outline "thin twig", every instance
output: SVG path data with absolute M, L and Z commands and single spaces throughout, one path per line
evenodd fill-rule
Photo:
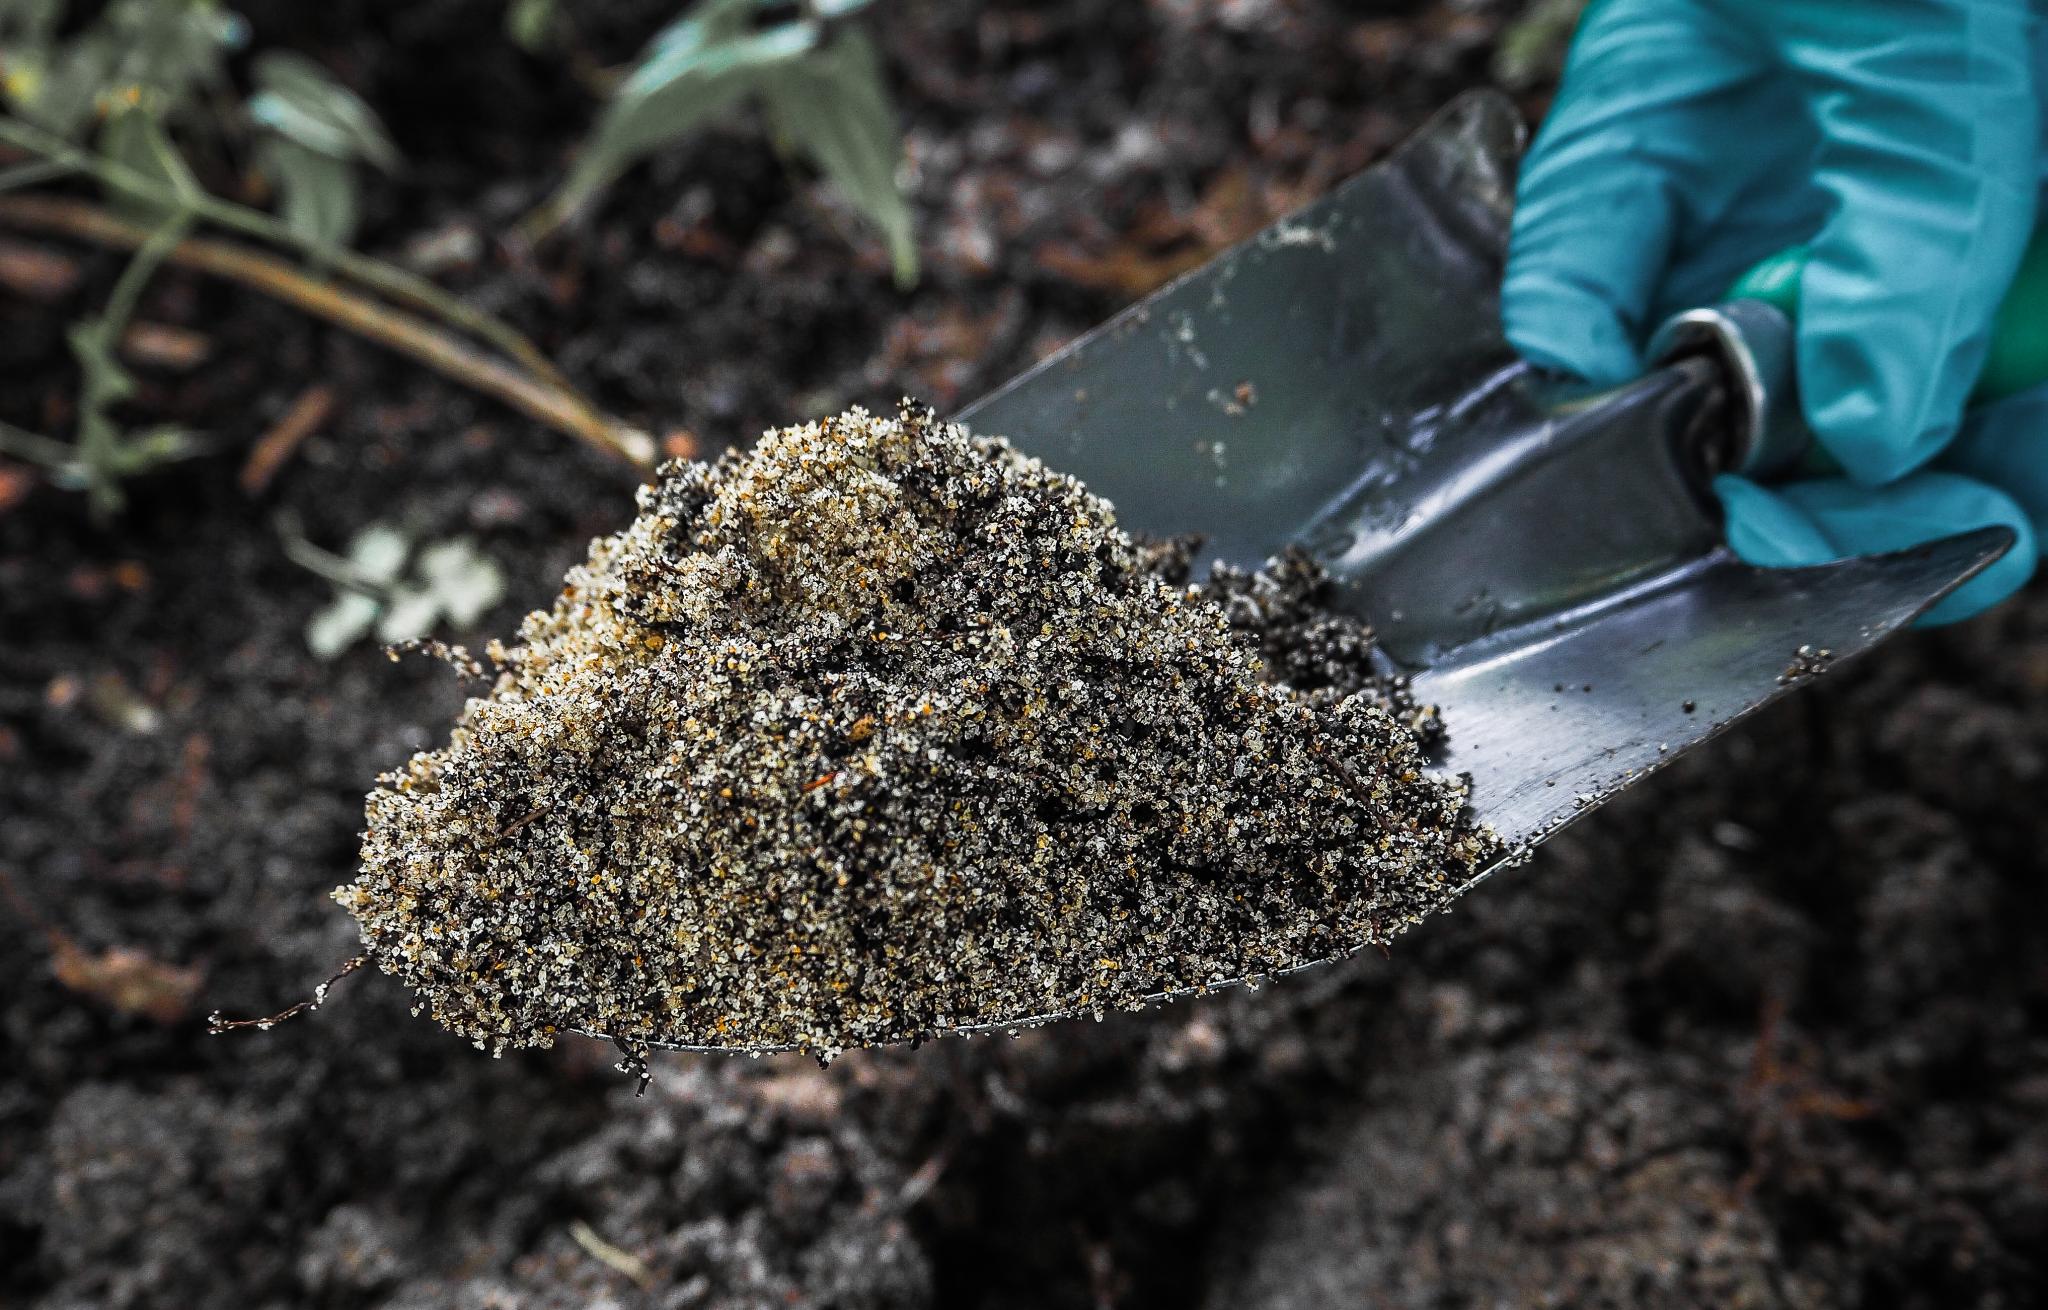
M 395 663 L 408 654 L 421 654 L 437 660 L 466 680 L 487 682 L 490 678 L 483 665 L 464 647 L 435 639 L 411 638 L 384 646 L 384 653 Z
M 210 1035 L 220 1035 L 230 1031 L 253 1027 L 265 1031 L 302 1013 L 319 1009 L 325 1002 L 332 985 L 365 965 L 368 961 L 368 957 L 358 955 L 347 960 L 331 975 L 317 987 L 311 997 L 274 1014 L 254 1019 L 228 1020 L 217 1010 L 208 1016 L 208 1031 Z
M 296 514 L 289 511 L 279 511 L 275 522 L 286 557 L 341 590 L 366 596 L 381 603 L 389 600 L 389 584 L 367 575 L 350 559 L 314 544 L 305 534 Z
M 1378 801 L 1352 770 L 1329 751 L 1320 735 L 1313 735 L 1310 740 L 1310 750 L 1360 803 L 1371 809 L 1380 809 Z M 1312 725 L 1309 732 L 1316 733 L 1317 729 Z
M 951 1164 L 958 1142 L 949 1139 L 906 1179 L 894 1199 L 894 1207 L 899 1213 L 913 1208 L 938 1184 Z
M 568 1230 L 573 1240 L 591 1256 L 645 1291 L 651 1291 L 655 1285 L 653 1274 L 642 1260 L 603 1238 L 585 1220 L 571 1220 Z
M 120 399 L 126 381 L 93 382 L 104 370 L 88 369 L 78 440 L 78 461 L 91 479 L 91 493 L 96 510 L 110 513 L 118 508 L 122 499 L 117 476 L 111 472 L 123 434 L 105 418 L 105 410 Z M 186 213 L 172 213 L 161 226 L 147 232 L 118 279 L 96 323 L 108 359 L 114 354 L 148 283 L 188 231 L 192 221 Z
M 302 391 L 285 413 L 256 443 L 246 461 L 240 475 L 240 483 L 245 493 L 253 496 L 261 494 L 299 445 L 325 421 L 333 407 L 334 395 L 332 388 L 316 383 Z
M 54 470 L 71 468 L 78 460 L 75 448 L 65 443 L 0 420 L 0 453 Z
M 511 368 L 446 335 L 418 317 L 310 277 L 276 256 L 215 239 L 185 238 L 165 253 L 166 262 L 219 276 L 264 293 L 406 355 L 459 382 L 497 398 L 525 414 L 643 468 L 654 463 L 652 441 L 646 434 L 602 415 L 579 396 Z M 87 202 L 47 196 L 0 196 L 0 222 L 25 230 L 56 233 L 119 248 L 139 249 L 150 241 L 152 232 Z
M 479 336 L 544 380 L 574 396 L 568 381 L 530 339 L 499 319 L 462 302 L 428 280 L 384 262 L 338 246 L 305 237 L 269 214 L 204 193 L 167 189 L 156 179 L 69 143 L 60 137 L 15 118 L 0 117 L 0 141 L 94 178 L 119 193 L 161 207 L 184 206 L 203 220 L 265 241 L 302 251 L 364 286 Z
M 35 185 L 72 175 L 77 170 L 69 164 L 56 161 L 38 159 L 0 169 L 0 193 Z

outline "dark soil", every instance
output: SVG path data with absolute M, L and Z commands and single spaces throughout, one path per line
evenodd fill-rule
M 272 517 L 289 509 L 327 546 L 382 517 L 427 538 L 473 533 L 516 585 L 472 640 L 544 602 L 590 538 L 627 520 L 632 480 L 595 456 L 357 342 L 222 286 L 166 275 L 143 316 L 206 330 L 213 354 L 199 369 L 150 374 L 140 409 L 213 432 L 221 453 L 144 483 L 118 526 L 95 528 L 74 496 L 7 473 L 0 543 L 0 1079 L 0 1303 L 57 1307 L 912 1305 L 2034 1305 L 2048 1295 L 2048 957 L 2036 792 L 2048 760 L 2048 602 L 2038 592 L 1971 626 L 1896 642 L 1617 801 L 1395 948 L 1264 990 L 1027 1034 L 850 1055 L 836 1065 L 667 1057 L 643 1100 L 594 1042 L 490 1061 L 421 1018 L 386 978 L 351 978 L 320 1013 L 269 1032 L 205 1038 L 206 1008 L 250 1012 L 298 997 L 354 948 L 353 926 L 324 893 L 353 874 L 363 792 L 377 771 L 442 738 L 465 693 L 439 666 L 358 649 L 323 665 L 301 637 L 327 586 L 284 558 Z M 714 447 L 770 425 L 916 392 L 945 408 L 1005 376 L 1188 259 L 1373 157 L 1455 90 L 1480 80 L 1502 5 L 1243 0 L 962 5 L 885 0 L 884 35 L 911 134 L 928 279 L 898 297 L 880 251 L 827 193 L 786 173 L 746 121 L 713 131 L 633 177 L 595 220 L 526 264 L 485 248 L 436 276 L 521 322 L 610 407 Z M 396 255 L 423 233 L 496 232 L 544 192 L 589 109 L 566 60 L 521 56 L 498 39 L 501 3 L 247 3 L 257 36 L 323 57 L 384 110 L 412 170 L 371 194 L 367 245 Z M 0 299 L 0 414 L 59 430 L 70 383 L 60 324 L 105 291 L 116 261 L 81 249 L 75 291 Z M 316 380 L 343 403 L 260 498 L 234 478 L 254 438 Z M 581 34 L 595 59 L 625 59 L 672 7 L 616 3 Z

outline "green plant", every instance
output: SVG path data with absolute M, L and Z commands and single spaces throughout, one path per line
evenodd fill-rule
M 0 425 L 0 452 L 44 465 L 61 484 L 86 493 L 95 512 L 105 517 L 123 505 L 122 481 L 200 452 L 204 446 L 194 435 L 174 425 L 157 425 L 133 431 L 121 427 L 111 412 L 134 392 L 134 379 L 116 359 L 116 350 L 144 285 L 163 257 L 164 251 L 182 235 L 183 223 L 169 225 L 130 260 L 104 311 L 70 327 L 67 342 L 81 369 L 76 442 L 70 445 Z
M 167 260 L 241 282 L 410 356 L 562 430 L 641 465 L 652 464 L 652 440 L 592 406 L 523 334 L 411 273 L 347 248 L 356 221 L 358 165 L 395 169 L 399 155 L 368 106 L 307 58 L 266 51 L 251 61 L 255 92 L 238 103 L 224 71 L 226 55 L 246 42 L 246 26 L 216 0 L 114 0 L 83 26 L 65 27 L 62 0 L 0 0 L 0 146 L 26 158 L 0 170 L 0 193 L 80 177 L 99 185 L 113 213 L 70 196 L 0 194 L 0 222 L 135 251 L 103 312 L 71 328 L 67 338 L 81 370 L 75 441 L 65 442 L 0 423 L 0 453 L 44 466 L 59 485 L 84 490 L 102 517 L 121 508 L 124 481 L 201 449 L 193 436 L 171 426 L 126 432 L 113 415 L 135 388 L 117 352 L 140 295 L 157 268 Z M 244 145 L 278 196 L 278 217 L 206 191 L 189 160 L 217 172 L 229 147 Z M 312 266 L 303 274 L 261 251 L 187 236 L 203 224 L 304 253 Z M 487 343 L 511 362 L 500 364 L 405 312 L 418 311 Z
M 310 619 L 305 633 L 309 650 L 321 659 L 331 659 L 372 632 L 382 643 L 395 644 L 424 638 L 443 617 L 460 626 L 471 625 L 506 594 L 502 571 L 465 536 L 424 544 L 415 553 L 414 544 L 398 527 L 374 522 L 358 532 L 345 556 L 326 551 L 310 543 L 292 522 L 281 523 L 286 553 L 291 559 L 328 580 L 336 588 L 333 600 Z
M 72 34 L 63 33 L 64 0 L 0 0 L 0 87 L 11 112 L 67 141 L 89 145 L 105 158 L 176 190 L 192 184 L 186 149 L 214 151 L 228 140 L 253 139 L 256 168 L 276 188 L 286 224 L 310 240 L 343 243 L 353 234 L 357 164 L 396 169 L 399 156 L 369 107 L 316 63 L 291 53 L 265 52 L 253 61 L 257 93 L 237 104 L 225 71 L 225 57 L 247 41 L 247 24 L 215 0 L 113 0 L 96 19 Z M 122 194 L 115 199 L 133 210 L 136 198 Z
M 550 47 L 556 37 L 562 17 L 554 0 L 509 0 L 505 20 L 506 33 L 517 45 L 531 53 L 539 53 Z
M 1493 62 L 1493 73 L 1500 84 L 1521 92 L 1557 79 L 1561 75 L 1569 42 L 1588 0 L 1528 0 L 1521 14 L 1503 30 Z
M 48 467 L 62 484 L 83 490 L 102 517 L 121 508 L 125 480 L 202 449 L 191 434 L 170 426 L 128 432 L 114 416 L 136 385 L 117 357 L 119 346 L 149 278 L 189 231 L 206 197 L 187 158 L 187 149 L 218 150 L 227 138 L 247 132 L 255 137 L 257 164 L 277 188 L 284 226 L 310 243 L 338 246 L 354 233 L 356 161 L 395 168 L 398 156 L 366 105 L 308 60 L 269 52 L 255 61 L 259 92 L 237 108 L 225 70 L 226 55 L 246 41 L 246 24 L 215 0 L 114 0 L 88 24 L 66 32 L 63 0 L 0 0 L 0 89 L 15 130 L 0 137 L 17 145 L 41 139 L 67 148 L 0 172 L 0 192 L 78 172 L 80 152 L 107 168 L 100 180 L 117 210 L 151 228 L 98 315 L 72 325 L 66 338 L 80 370 L 75 441 L 67 444 L 9 427 L 0 430 L 0 451 Z
M 245 105 L 249 117 L 264 130 L 257 147 L 258 166 L 279 188 L 280 215 L 288 226 L 316 242 L 344 244 L 353 236 L 357 215 L 356 165 L 361 161 L 391 172 L 399 166 L 399 154 L 369 107 L 312 61 L 289 52 L 268 52 L 256 58 L 253 72 L 259 90 Z
M 547 231 L 576 211 L 639 160 L 686 135 L 712 116 L 750 99 L 761 104 L 779 146 L 814 163 L 885 237 L 899 286 L 916 278 L 917 260 L 910 209 L 895 179 L 902 145 L 878 56 L 868 35 L 847 21 L 872 0 L 812 0 L 797 6 L 775 0 L 704 0 L 657 36 L 615 91 L 560 190 L 534 218 L 533 231 Z
M 59 135 L 76 140 L 93 133 L 108 156 L 146 163 L 139 148 L 148 143 L 151 127 L 191 115 L 201 93 L 225 91 L 224 54 L 246 40 L 246 28 L 237 15 L 208 0 L 113 0 L 96 19 L 73 34 L 63 34 L 66 0 L 0 0 L 0 86 L 11 109 Z

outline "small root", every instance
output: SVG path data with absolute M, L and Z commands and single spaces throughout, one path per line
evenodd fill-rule
M 652 1082 L 651 1050 L 646 1044 L 623 1038 L 613 1038 L 613 1042 L 621 1057 L 614 1067 L 618 1072 L 637 1078 L 636 1097 L 644 1097 Z
M 365 965 L 368 961 L 368 956 L 358 955 L 344 962 L 337 971 L 316 987 L 311 997 L 274 1014 L 258 1018 L 233 1020 L 226 1019 L 218 1009 L 208 1016 L 208 1031 L 210 1035 L 218 1035 L 238 1029 L 251 1028 L 267 1031 L 277 1024 L 309 1011 L 316 1010 L 324 1004 L 332 985 Z
M 464 647 L 433 639 L 414 638 L 388 645 L 383 649 L 394 664 L 407 654 L 423 654 L 439 660 L 465 679 L 473 681 L 488 681 L 489 677 L 482 663 Z
M 656 1279 L 645 1263 L 637 1257 L 608 1241 L 586 1222 L 579 1219 L 571 1222 L 568 1230 L 573 1240 L 589 1255 L 645 1291 L 653 1291 L 656 1286 Z

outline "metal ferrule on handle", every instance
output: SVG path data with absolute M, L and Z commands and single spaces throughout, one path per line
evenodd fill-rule
M 1802 413 L 1797 395 L 1794 324 L 1783 311 L 1761 300 L 1744 298 L 1681 313 L 1664 323 L 1652 337 L 1647 353 L 1652 366 L 1663 366 L 1684 358 L 1706 356 L 1718 363 L 1727 388 L 1726 445 L 1714 471 L 1765 479 L 1797 468 L 1812 440 Z
M 1798 396 L 1795 341 L 1802 275 L 1812 252 L 1797 245 L 1762 260 L 1737 280 L 1724 303 L 1682 313 L 1665 322 L 1653 335 L 1646 355 L 1653 367 L 1691 356 L 1710 356 L 1721 365 L 1732 399 L 1731 439 L 1719 471 L 1766 479 L 1806 466 L 1812 471 L 1833 471 L 1806 422 Z M 1991 326 L 1984 362 L 1972 398 L 1975 403 L 1989 403 L 2048 381 L 2048 224 L 2036 229 Z

